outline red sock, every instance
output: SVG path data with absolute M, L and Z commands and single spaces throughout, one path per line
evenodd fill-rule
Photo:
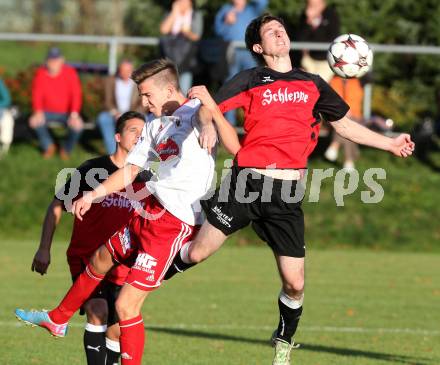
M 58 307 L 48 313 L 50 318 L 54 323 L 61 324 L 67 323 L 73 315 L 90 296 L 105 276 L 104 275 L 96 274 L 92 269 L 89 264 L 83 272 L 77 278 L 61 302 Z
M 143 320 L 141 314 L 131 319 L 122 321 L 121 319 L 119 323 L 121 334 L 119 339 L 120 343 L 121 361 L 121 365 L 141 365 L 144 346 L 145 338 L 145 332 Z

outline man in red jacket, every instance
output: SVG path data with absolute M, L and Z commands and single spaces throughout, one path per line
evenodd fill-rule
M 68 129 L 68 134 L 67 139 L 60 149 L 60 157 L 67 160 L 81 134 L 83 127 L 83 122 L 79 114 L 82 102 L 82 94 L 80 80 L 75 70 L 64 63 L 64 58 L 61 52 L 58 48 L 54 47 L 49 49 L 47 56 L 45 65 L 38 68 L 34 77 L 32 87 L 32 101 L 33 113 L 29 120 L 29 124 L 35 131 L 38 137 L 40 145 L 43 151 L 43 157 L 48 158 L 52 157 L 56 151 L 56 147 L 48 129 L 47 122 L 54 121 L 64 124 Z

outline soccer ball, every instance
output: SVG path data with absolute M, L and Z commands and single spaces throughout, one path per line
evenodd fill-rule
M 345 34 L 336 38 L 331 44 L 327 53 L 327 59 L 330 67 L 334 73 L 343 78 L 359 78 L 366 74 L 372 66 L 373 60 L 373 53 L 368 43 L 362 37 L 352 34 Z

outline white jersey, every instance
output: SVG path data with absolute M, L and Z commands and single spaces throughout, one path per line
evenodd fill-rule
M 154 177 L 146 183 L 148 189 L 169 212 L 184 222 L 191 225 L 201 224 L 202 220 L 200 200 L 208 191 L 211 187 L 214 174 L 214 157 L 208 153 L 206 149 L 201 148 L 198 139 L 199 134 L 195 115 L 200 106 L 200 100 L 192 99 L 178 108 L 173 115 L 156 118 L 146 124 L 137 143 L 128 156 L 127 163 L 155 171 Z

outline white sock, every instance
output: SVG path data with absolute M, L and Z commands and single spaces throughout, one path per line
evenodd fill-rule
M 107 328 L 107 325 L 95 325 L 88 323 L 86 323 L 85 330 L 89 332 L 97 333 L 106 332 Z
M 114 352 L 119 353 L 120 351 L 120 345 L 119 341 L 112 340 L 106 337 L 106 347 L 110 350 Z
M 187 264 L 191 264 L 192 263 L 189 257 L 189 253 L 188 251 L 190 246 L 193 242 L 192 241 L 188 241 L 182 248 L 180 251 L 180 256 L 183 262 Z
M 279 297 L 280 301 L 288 307 L 292 309 L 296 309 L 300 308 L 303 304 L 304 296 L 304 292 L 299 299 L 296 299 L 289 296 L 282 290 L 280 291 Z

